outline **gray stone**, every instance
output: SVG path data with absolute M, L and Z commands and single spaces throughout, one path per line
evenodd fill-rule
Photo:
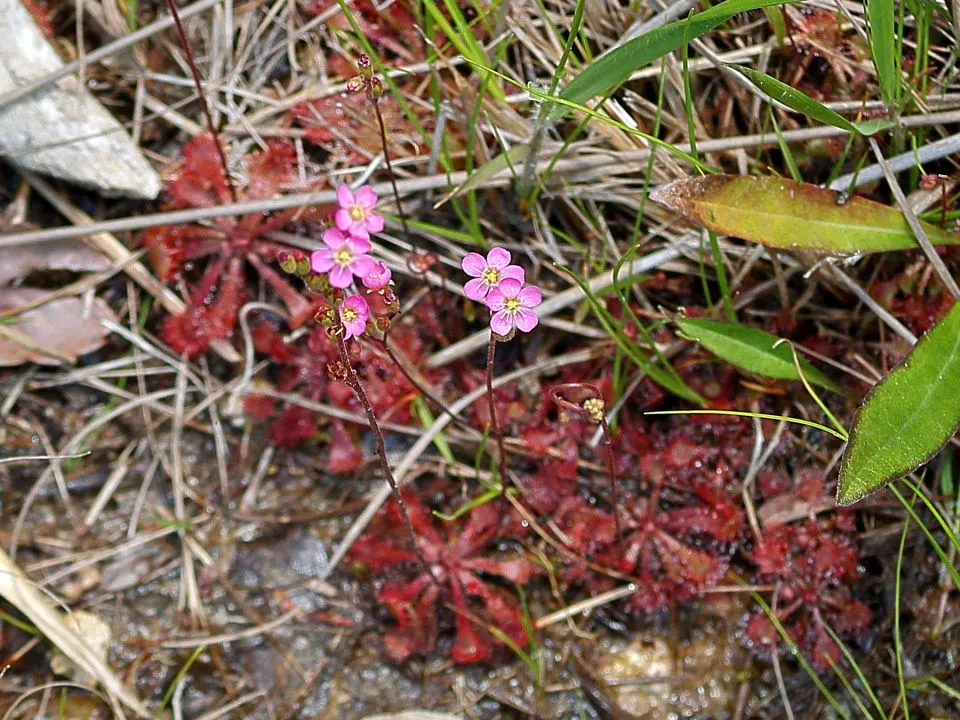
M 0 157 L 24 169 L 48 175 L 95 190 L 106 196 L 124 195 L 136 198 L 153 199 L 158 195 L 161 185 L 160 178 L 134 144 L 124 128 L 74 77 L 66 77 L 0 110 Z M 0 26 L 4 35 L 0 41 L 0 96 L 59 69 L 63 64 L 28 12 L 18 0 L 0 0 Z

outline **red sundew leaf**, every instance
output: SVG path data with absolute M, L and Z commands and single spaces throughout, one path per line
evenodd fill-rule
M 292 142 L 280 139 L 272 139 L 267 142 L 267 149 L 247 156 L 248 181 L 246 189 L 246 199 L 252 200 L 268 198 L 278 194 L 283 186 L 296 180 L 296 153 Z
M 498 576 L 519 584 L 526 583 L 541 570 L 540 566 L 533 562 L 524 558 L 501 560 L 486 558 L 471 558 L 463 561 L 461 565 L 472 570 Z
M 849 598 L 829 608 L 828 613 L 830 621 L 836 632 L 853 635 L 861 633 L 869 628 L 871 619 L 871 611 L 865 604 L 855 599 Z
M 413 550 L 400 547 L 369 534 L 365 534 L 358 539 L 350 549 L 349 556 L 351 560 L 364 566 L 371 572 L 376 573 L 402 564 L 416 562 L 417 557 Z
M 328 471 L 335 474 L 343 474 L 351 472 L 361 465 L 363 461 L 363 455 L 341 421 L 334 420 L 331 425 L 331 435 L 328 445 L 329 454 L 326 466 Z
M 752 648 L 757 649 L 763 648 L 768 649 L 776 648 L 780 644 L 781 638 L 774 625 L 766 615 L 761 613 L 755 613 L 750 616 L 744 631 L 745 636 Z
M 469 610 L 463 590 L 460 586 L 459 581 L 455 579 L 449 582 L 454 606 L 456 612 L 455 623 L 456 634 L 454 643 L 451 649 L 451 658 L 457 663 L 463 664 L 476 663 L 485 661 L 490 657 L 492 650 L 491 644 L 483 635 L 481 631 L 467 614 Z
M 554 515 L 554 519 L 567 538 L 570 549 L 587 556 L 593 555 L 616 540 L 616 526 L 613 515 L 590 505 L 578 496 L 572 496 L 561 502 Z
M 751 556 L 751 560 L 757 567 L 759 575 L 762 579 L 768 579 L 776 576 L 787 569 L 791 544 L 795 542 L 795 529 L 791 526 L 782 525 L 768 527 L 765 531 L 762 540 L 755 549 Z
M 396 662 L 401 663 L 414 654 L 422 654 L 432 651 L 435 644 L 437 634 L 435 604 L 438 596 L 438 590 L 430 581 L 428 576 L 424 575 L 407 585 L 392 585 L 384 587 L 378 594 L 378 600 L 384 604 L 394 617 L 396 624 L 384 638 L 384 645 L 388 655 Z
M 187 227 L 178 225 L 176 226 L 158 226 L 150 228 L 142 235 L 141 241 L 146 250 L 151 264 L 161 281 L 168 281 L 173 279 L 179 271 L 184 259 L 183 254 L 182 239 Z
M 314 437 L 317 433 L 317 427 L 319 416 L 316 412 L 297 405 L 288 405 L 278 418 L 271 424 L 269 432 L 271 440 L 277 447 L 290 448 L 297 447 Z
M 659 560 L 666 573 L 667 578 L 678 585 L 686 585 L 690 587 L 702 587 L 712 583 L 721 578 L 726 571 L 727 564 L 719 558 L 704 551 L 697 550 L 686 545 L 663 533 L 659 533 L 651 540 L 659 552 Z
M 262 422 L 268 419 L 272 414 L 276 405 L 276 401 L 274 398 L 262 395 L 251 394 L 244 398 L 244 413 L 256 421 Z
M 285 364 L 292 362 L 294 358 L 294 348 L 283 341 L 283 335 L 275 328 L 268 323 L 260 322 L 252 329 L 252 340 L 256 351 L 266 355 L 275 362 Z
M 237 258 L 219 260 L 209 267 L 197 287 L 185 312 L 179 315 L 169 315 L 161 330 L 161 336 L 177 353 L 192 357 L 206 350 L 212 340 L 229 337 L 237 320 L 237 313 L 244 300 L 244 285 L 242 273 L 242 260 Z
M 172 208 L 180 209 L 206 207 L 229 203 L 232 199 L 224 173 L 215 138 L 209 133 L 203 133 L 189 141 L 183 148 L 183 159 L 178 175 L 167 187 L 168 200 Z
M 526 647 L 530 640 L 526 632 L 518 603 L 503 590 L 479 583 L 475 592 L 480 598 L 484 606 L 487 616 L 492 619 L 496 627 L 521 648 Z

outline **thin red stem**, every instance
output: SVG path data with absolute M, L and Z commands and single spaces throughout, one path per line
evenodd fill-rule
M 379 127 L 381 140 L 385 161 L 388 171 L 398 213 L 406 241 L 413 245 L 405 212 L 403 208 L 391 161 L 390 156 L 385 125 L 379 105 L 379 98 L 375 96 L 371 93 L 371 98 L 375 111 Z
M 227 161 L 220 139 L 219 134 L 214 125 L 204 92 L 200 73 L 184 30 L 179 13 L 174 0 L 166 0 L 166 4 L 172 16 L 186 59 L 191 71 L 201 107 L 208 129 L 214 139 L 225 180 L 233 202 L 237 203 L 238 199 L 236 189 L 230 177 Z
M 496 341 L 491 332 L 488 348 L 486 372 L 486 386 L 491 430 L 496 440 L 498 451 L 498 468 L 500 484 L 505 486 L 507 482 L 506 473 L 506 457 L 502 432 L 498 422 L 493 391 L 493 370 L 495 357 Z
M 382 471 L 395 497 L 404 527 L 410 538 L 413 548 L 418 559 L 435 584 L 440 585 L 431 568 L 423 555 L 404 500 L 395 477 L 392 472 L 386 452 L 384 436 L 374 411 L 356 372 L 350 360 L 343 334 L 342 325 L 336 334 L 336 338 L 341 360 L 345 368 L 347 382 L 357 395 L 365 411 L 369 425 L 375 434 L 377 451 Z

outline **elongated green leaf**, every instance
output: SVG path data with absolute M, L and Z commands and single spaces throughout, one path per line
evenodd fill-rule
M 860 409 L 851 429 L 849 443 L 840 467 L 837 497 L 838 505 L 848 505 L 915 470 L 935 456 L 960 426 L 960 303 L 955 303 L 947 315 L 922 337 L 906 359 L 875 386 Z
M 899 210 L 855 196 L 841 204 L 837 192 L 783 178 L 724 175 L 712 175 L 682 179 L 656 189 L 650 195 L 650 199 L 673 209 L 693 222 L 711 230 L 778 248 L 840 254 L 903 250 L 918 247 L 913 233 Z M 921 223 L 933 244 L 960 245 L 960 233 L 951 233 L 933 225 Z
M 789 346 L 774 335 L 758 329 L 739 324 L 700 318 L 684 318 L 675 320 L 683 335 L 695 341 L 720 358 L 750 372 L 771 378 L 787 380 L 802 380 L 793 359 L 793 354 Z M 842 389 L 807 361 L 799 357 L 799 364 L 805 378 L 812 384 L 840 393 Z
M 728 65 L 750 79 L 761 90 L 773 99 L 795 111 L 827 125 L 843 129 L 856 134 L 869 135 L 891 127 L 896 123 L 890 118 L 881 118 L 858 124 L 854 123 L 795 88 L 771 76 L 748 67 L 737 65 Z
M 701 36 L 740 13 L 786 3 L 781 0 L 726 0 L 721 3 L 688 19 L 664 25 L 627 42 L 615 50 L 603 56 L 583 71 L 561 92 L 559 97 L 581 105 L 597 96 L 605 94 L 625 82 L 634 71 L 678 49 L 686 43 Z M 565 107 L 557 106 L 551 110 L 550 120 L 555 120 L 569 110 Z
M 869 24 L 869 41 L 871 53 L 883 100 L 889 106 L 893 106 L 897 103 L 900 81 L 899 63 L 900 53 L 897 47 L 895 28 L 895 9 L 893 0 L 866 0 L 866 11 Z

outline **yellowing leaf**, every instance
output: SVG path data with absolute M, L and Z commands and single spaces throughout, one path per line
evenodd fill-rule
M 684 178 L 656 189 L 649 198 L 680 213 L 693 222 L 713 231 L 778 248 L 836 254 L 864 253 L 910 249 L 918 247 L 913 233 L 899 210 L 858 197 L 851 198 L 841 203 L 837 192 L 783 178 L 724 175 Z M 922 223 L 933 244 L 960 245 L 960 233 L 951 233 L 929 224 Z
M 839 505 L 848 505 L 915 470 L 935 456 L 960 426 L 960 303 L 955 303 L 947 315 L 922 337 L 905 360 L 874 387 L 855 418 L 839 473 L 837 500 Z

